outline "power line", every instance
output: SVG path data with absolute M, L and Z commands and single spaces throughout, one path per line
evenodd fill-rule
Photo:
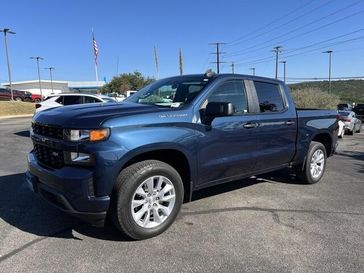
M 234 40 L 227 43 L 227 46 L 234 46 L 234 44 L 238 44 L 242 42 L 241 40 L 248 37 L 252 34 L 259 32 L 259 31 L 271 26 L 275 23 L 280 21 L 285 18 L 288 17 L 296 12 L 301 10 L 315 1 L 316 0 L 312 0 L 307 3 L 300 6 L 286 14 L 275 19 L 271 21 L 267 24 L 250 32 L 249 33 Z M 298 17 L 294 18 L 297 19 L 297 18 Z M 241 42 L 238 42 L 239 41 Z
M 364 38 L 364 36 L 360 36 L 353 38 L 349 39 L 340 41 L 322 46 L 318 48 L 316 48 L 298 53 L 287 55 L 288 54 L 306 48 L 316 45 L 320 44 L 321 43 L 317 43 L 297 49 L 289 51 L 286 52 L 282 54 L 282 57 L 287 58 L 305 54 L 305 53 L 309 53 L 315 51 L 325 48 L 349 42 L 359 40 Z M 239 66 L 242 65 L 247 64 L 247 65 L 251 64 L 255 64 L 262 63 L 269 61 L 273 61 L 274 59 L 273 57 L 269 56 L 270 57 L 266 57 L 251 61 L 247 62 L 238 62 L 235 64 Z M 348 34 L 346 34 L 335 37 L 335 39 L 339 37 L 343 37 L 353 33 L 359 32 L 360 31 L 356 31 Z M 329 40 L 333 40 L 334 38 L 323 41 L 322 43 L 327 41 Z M 363 32 L 364 29 L 359 30 Z
M 337 11 L 319 19 L 312 21 L 309 23 L 305 25 L 301 26 L 283 34 L 255 45 L 246 48 L 235 52 L 233 52 L 227 55 L 227 57 L 231 57 L 235 56 L 242 55 L 252 52 L 259 51 L 257 50 L 268 48 L 274 46 L 272 44 L 256 48 L 258 46 L 262 44 L 265 44 L 292 33 L 302 29 L 303 28 L 318 22 L 331 16 L 343 10 L 343 9 Z M 364 12 L 364 9 L 350 14 L 328 23 L 315 28 L 305 32 L 296 35 L 287 39 L 282 40 L 278 43 L 282 43 L 293 39 L 302 36 L 316 31 L 326 27 L 355 16 L 359 14 Z M 357 2 L 351 5 L 352 6 L 357 3 Z M 344 9 L 348 8 L 349 7 L 345 7 Z

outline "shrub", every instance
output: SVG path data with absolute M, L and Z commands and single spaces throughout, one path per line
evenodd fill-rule
M 339 97 L 336 95 L 321 91 L 320 89 L 314 88 L 305 88 L 303 89 L 296 89 L 291 92 L 292 96 L 297 108 L 308 108 L 331 109 L 336 109 L 337 105 L 340 101 Z

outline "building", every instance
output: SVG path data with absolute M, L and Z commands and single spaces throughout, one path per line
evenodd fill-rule
M 104 81 L 89 81 L 85 82 L 79 81 L 59 81 L 41 80 L 42 94 L 44 96 L 48 96 L 52 94 L 65 93 L 75 92 L 80 93 L 97 93 L 98 91 L 105 83 Z M 39 81 L 37 80 L 31 80 L 29 81 L 24 81 L 12 82 L 12 88 L 15 90 L 26 91 L 30 92 L 34 94 L 40 94 Z M 9 83 L 2 83 L 3 86 L 9 88 Z

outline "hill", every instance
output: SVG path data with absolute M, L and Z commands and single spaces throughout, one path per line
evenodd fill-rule
M 340 98 L 340 102 L 345 103 L 353 103 L 351 102 L 360 103 L 364 103 L 364 80 L 339 80 L 337 81 L 332 81 L 331 86 L 332 94 L 336 95 Z M 291 91 L 302 89 L 308 89 L 306 88 L 315 89 L 319 89 L 322 91 L 327 92 L 328 88 L 328 81 L 317 81 L 313 82 L 305 82 L 294 84 L 289 84 L 289 87 L 293 90 Z

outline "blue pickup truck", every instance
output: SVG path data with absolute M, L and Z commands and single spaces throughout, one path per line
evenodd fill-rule
M 289 167 L 296 171 L 298 179 L 309 184 L 317 183 L 324 174 L 327 157 L 334 154 L 337 144 L 337 112 L 329 110 L 296 109 L 288 88 L 283 82 L 266 78 L 233 74 L 208 74 L 179 76 L 158 80 L 142 89 L 121 103 L 113 104 L 97 103 L 57 108 L 37 113 L 32 119 L 31 136 L 34 147 L 27 157 L 29 170 L 26 175 L 27 181 L 32 190 L 60 209 L 95 225 L 103 225 L 107 214 L 123 233 L 134 239 L 143 239 L 155 236 L 166 230 L 176 218 L 183 202 L 191 200 L 193 192 L 207 187 Z

